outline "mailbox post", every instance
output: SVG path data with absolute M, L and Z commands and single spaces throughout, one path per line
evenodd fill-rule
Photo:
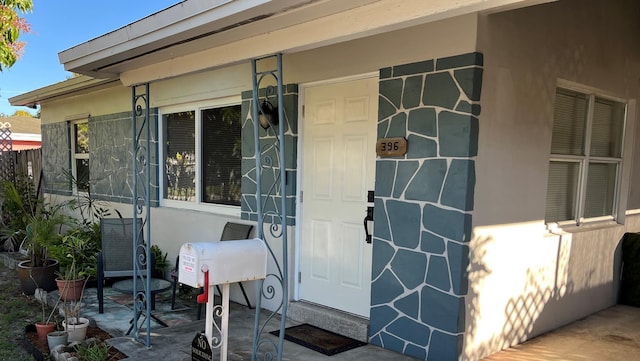
M 207 242 L 187 243 L 181 246 L 179 257 L 179 282 L 195 288 L 204 288 L 204 293 L 198 296 L 198 303 L 206 303 L 206 317 L 205 336 L 211 349 L 220 347 L 220 361 L 227 361 L 228 322 L 229 310 L 229 284 L 237 282 L 264 279 L 266 275 L 267 263 L 267 247 L 261 239 L 254 239 L 218 242 Z M 217 316 L 221 316 L 221 326 L 215 325 L 214 314 L 214 288 L 217 284 L 222 286 L 222 305 L 218 307 Z M 213 333 L 214 324 L 220 333 L 220 339 L 214 338 Z M 202 337 L 198 334 L 195 338 Z

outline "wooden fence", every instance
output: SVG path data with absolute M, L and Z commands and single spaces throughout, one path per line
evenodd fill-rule
M 34 188 L 42 194 L 42 187 L 39 185 L 42 173 L 42 156 L 41 149 L 32 149 L 28 150 L 5 151 L 0 154 L 0 163 L 3 163 L 0 167 L 0 181 L 11 181 L 15 182 L 17 176 L 25 176 L 32 180 L 34 184 Z

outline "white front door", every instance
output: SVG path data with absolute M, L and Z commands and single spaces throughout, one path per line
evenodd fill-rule
M 372 245 L 366 243 L 363 223 L 367 207 L 367 190 L 374 190 L 378 83 L 378 78 L 368 78 L 307 87 L 304 91 L 303 141 L 302 221 L 299 295 L 302 299 L 369 318 L 370 302 L 371 262 Z

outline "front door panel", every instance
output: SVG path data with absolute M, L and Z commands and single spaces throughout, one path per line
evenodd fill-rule
M 371 244 L 367 244 L 363 223 L 367 207 L 367 191 L 374 189 L 378 80 L 373 78 L 309 87 L 305 89 L 305 108 L 303 132 L 303 184 L 300 298 L 309 301 L 369 318 L 371 271 Z

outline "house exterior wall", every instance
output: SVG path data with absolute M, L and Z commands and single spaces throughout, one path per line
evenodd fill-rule
M 474 360 L 610 306 L 616 303 L 620 263 L 619 243 L 624 232 L 640 230 L 637 210 L 640 206 L 640 193 L 628 184 L 638 184 L 640 173 L 637 160 L 639 129 L 635 113 L 629 113 L 630 137 L 626 139 L 624 183 L 622 189 L 628 210 L 623 224 L 604 222 L 567 228 L 562 232 L 548 232 L 544 223 L 547 179 L 553 120 L 554 92 L 559 78 L 591 87 L 630 101 L 630 111 L 640 96 L 640 51 L 633 45 L 640 30 L 637 20 L 638 4 L 633 1 L 581 1 L 567 0 L 512 11 L 480 16 L 477 49 L 484 54 L 484 69 L 476 179 L 475 206 L 473 214 L 473 236 L 470 242 L 469 293 L 467 297 L 464 360 Z
M 638 12 L 631 1 L 618 2 L 565 0 L 555 3 L 490 15 L 468 15 L 284 56 L 283 76 L 287 89 L 288 150 L 292 152 L 286 163 L 291 180 L 297 179 L 297 108 L 302 99 L 297 87 L 301 84 L 374 72 L 380 73 L 380 96 L 378 137 L 405 136 L 409 139 L 409 153 L 402 159 L 381 159 L 377 162 L 371 326 L 371 342 L 408 355 L 432 360 L 476 359 L 615 303 L 618 244 L 623 232 L 640 228 L 640 215 L 628 214 L 624 225 L 606 224 L 554 235 L 545 230 L 544 217 L 548 159 L 551 137 L 554 88 L 558 77 L 605 90 L 627 99 L 638 99 L 638 50 L 632 46 L 638 25 L 627 20 L 626 13 Z M 43 150 L 47 192 L 69 195 L 70 187 L 58 170 L 70 164 L 70 144 L 66 119 L 79 114 L 90 114 L 91 147 L 97 195 L 128 216 L 131 211 L 128 181 L 131 160 L 128 118 L 131 110 L 131 90 L 118 85 L 110 89 L 43 103 Z M 162 107 L 229 96 L 242 97 L 243 131 L 243 202 L 239 215 L 243 220 L 255 220 L 255 180 L 251 174 L 253 144 L 244 142 L 252 137 L 250 118 L 251 72 L 248 62 L 151 83 L 152 122 L 157 123 Z M 159 206 L 151 209 L 152 241 L 174 257 L 183 243 L 216 239 L 225 221 L 239 218 L 221 214 Z M 630 189 L 628 200 L 629 209 L 640 208 L 640 190 Z M 627 183 L 640 181 L 640 168 L 632 168 Z M 289 214 L 289 239 L 293 241 L 296 214 Z M 287 191 L 294 212 L 296 185 L 293 181 Z M 232 289 L 231 299 L 243 299 L 237 290 Z M 148 67 L 150 74 L 160 70 Z M 156 169 L 154 179 L 162 177 Z
M 468 288 L 467 272 L 475 183 L 475 157 L 477 153 L 479 103 L 482 84 L 483 54 L 469 53 L 386 68 L 380 71 L 380 88 L 378 138 L 405 137 L 408 142 L 408 151 L 405 157 L 379 158 L 376 165 L 376 176 L 372 278 L 370 329 L 371 343 L 424 360 L 456 360 L 461 352 L 465 322 L 465 298 Z

